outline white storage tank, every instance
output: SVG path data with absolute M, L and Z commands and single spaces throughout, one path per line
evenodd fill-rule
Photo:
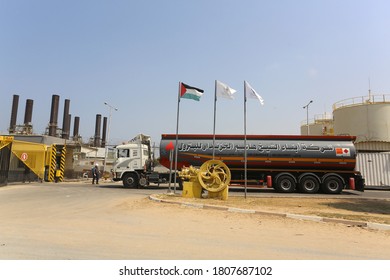
M 334 135 L 333 120 L 332 114 L 328 113 L 324 113 L 326 114 L 315 115 L 314 119 L 305 120 L 301 122 L 300 131 L 302 136 L 303 135 Z
M 369 142 L 376 141 L 390 142 L 390 95 L 368 95 L 370 96 L 357 97 L 340 101 L 333 105 L 334 131 L 334 135 L 353 135 L 357 137 L 356 142 Z

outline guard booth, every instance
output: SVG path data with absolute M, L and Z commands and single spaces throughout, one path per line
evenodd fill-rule
M 0 136 L 0 161 L 1 171 L 0 184 L 6 185 L 9 182 L 25 182 L 38 181 L 59 182 L 63 181 L 65 164 L 66 150 L 66 146 L 53 144 L 51 145 L 15 140 L 13 136 Z

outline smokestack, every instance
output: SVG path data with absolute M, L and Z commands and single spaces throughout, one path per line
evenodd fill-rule
M 68 114 L 68 118 L 67 131 L 67 135 L 68 135 L 67 139 L 71 138 L 70 137 L 71 120 L 72 116 L 71 114 Z
M 70 105 L 70 101 L 69 99 L 65 99 L 63 117 L 62 134 L 62 138 L 65 139 L 69 139 L 70 123 L 69 109 Z
M 106 139 L 107 123 L 107 117 L 104 117 L 103 120 L 103 126 L 102 139 L 102 143 L 101 147 L 105 148 L 105 147 L 107 143 L 106 144 Z
M 80 117 L 76 116 L 75 115 L 74 121 L 73 136 L 73 140 L 76 141 L 78 140 L 79 136 L 79 127 Z
M 19 99 L 19 95 L 13 95 L 13 99 L 11 115 L 9 131 L 10 134 L 16 133 L 15 132 L 17 118 L 17 115 Z
M 59 100 L 60 97 L 57 95 L 52 95 L 52 99 L 51 110 L 49 128 L 49 136 L 53 136 L 56 137 L 57 123 L 58 116 Z
M 100 143 L 101 123 L 101 115 L 99 114 L 97 114 L 96 117 L 95 133 L 94 142 L 94 147 L 100 147 Z
M 24 121 L 24 125 L 31 125 L 32 119 L 33 104 L 33 100 L 29 99 L 27 99 L 26 102 L 25 114 Z

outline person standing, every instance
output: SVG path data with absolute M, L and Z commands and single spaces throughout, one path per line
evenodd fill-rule
M 30 169 L 26 164 L 24 167 L 23 183 L 25 183 L 28 179 L 29 183 L 31 182 L 30 175 Z
M 97 185 L 98 183 L 99 185 L 99 174 L 100 176 L 99 172 L 98 163 L 96 163 L 94 167 L 92 169 L 92 184 L 95 184 L 95 180 Z

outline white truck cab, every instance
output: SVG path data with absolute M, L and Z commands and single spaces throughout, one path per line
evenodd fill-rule
M 145 177 L 146 172 L 150 170 L 151 155 L 150 148 L 150 137 L 140 134 L 125 144 L 119 145 L 115 147 L 115 159 L 112 170 L 113 176 L 113 181 L 123 181 L 123 185 L 126 187 L 138 187 L 139 185 L 144 186 L 148 183 Z

